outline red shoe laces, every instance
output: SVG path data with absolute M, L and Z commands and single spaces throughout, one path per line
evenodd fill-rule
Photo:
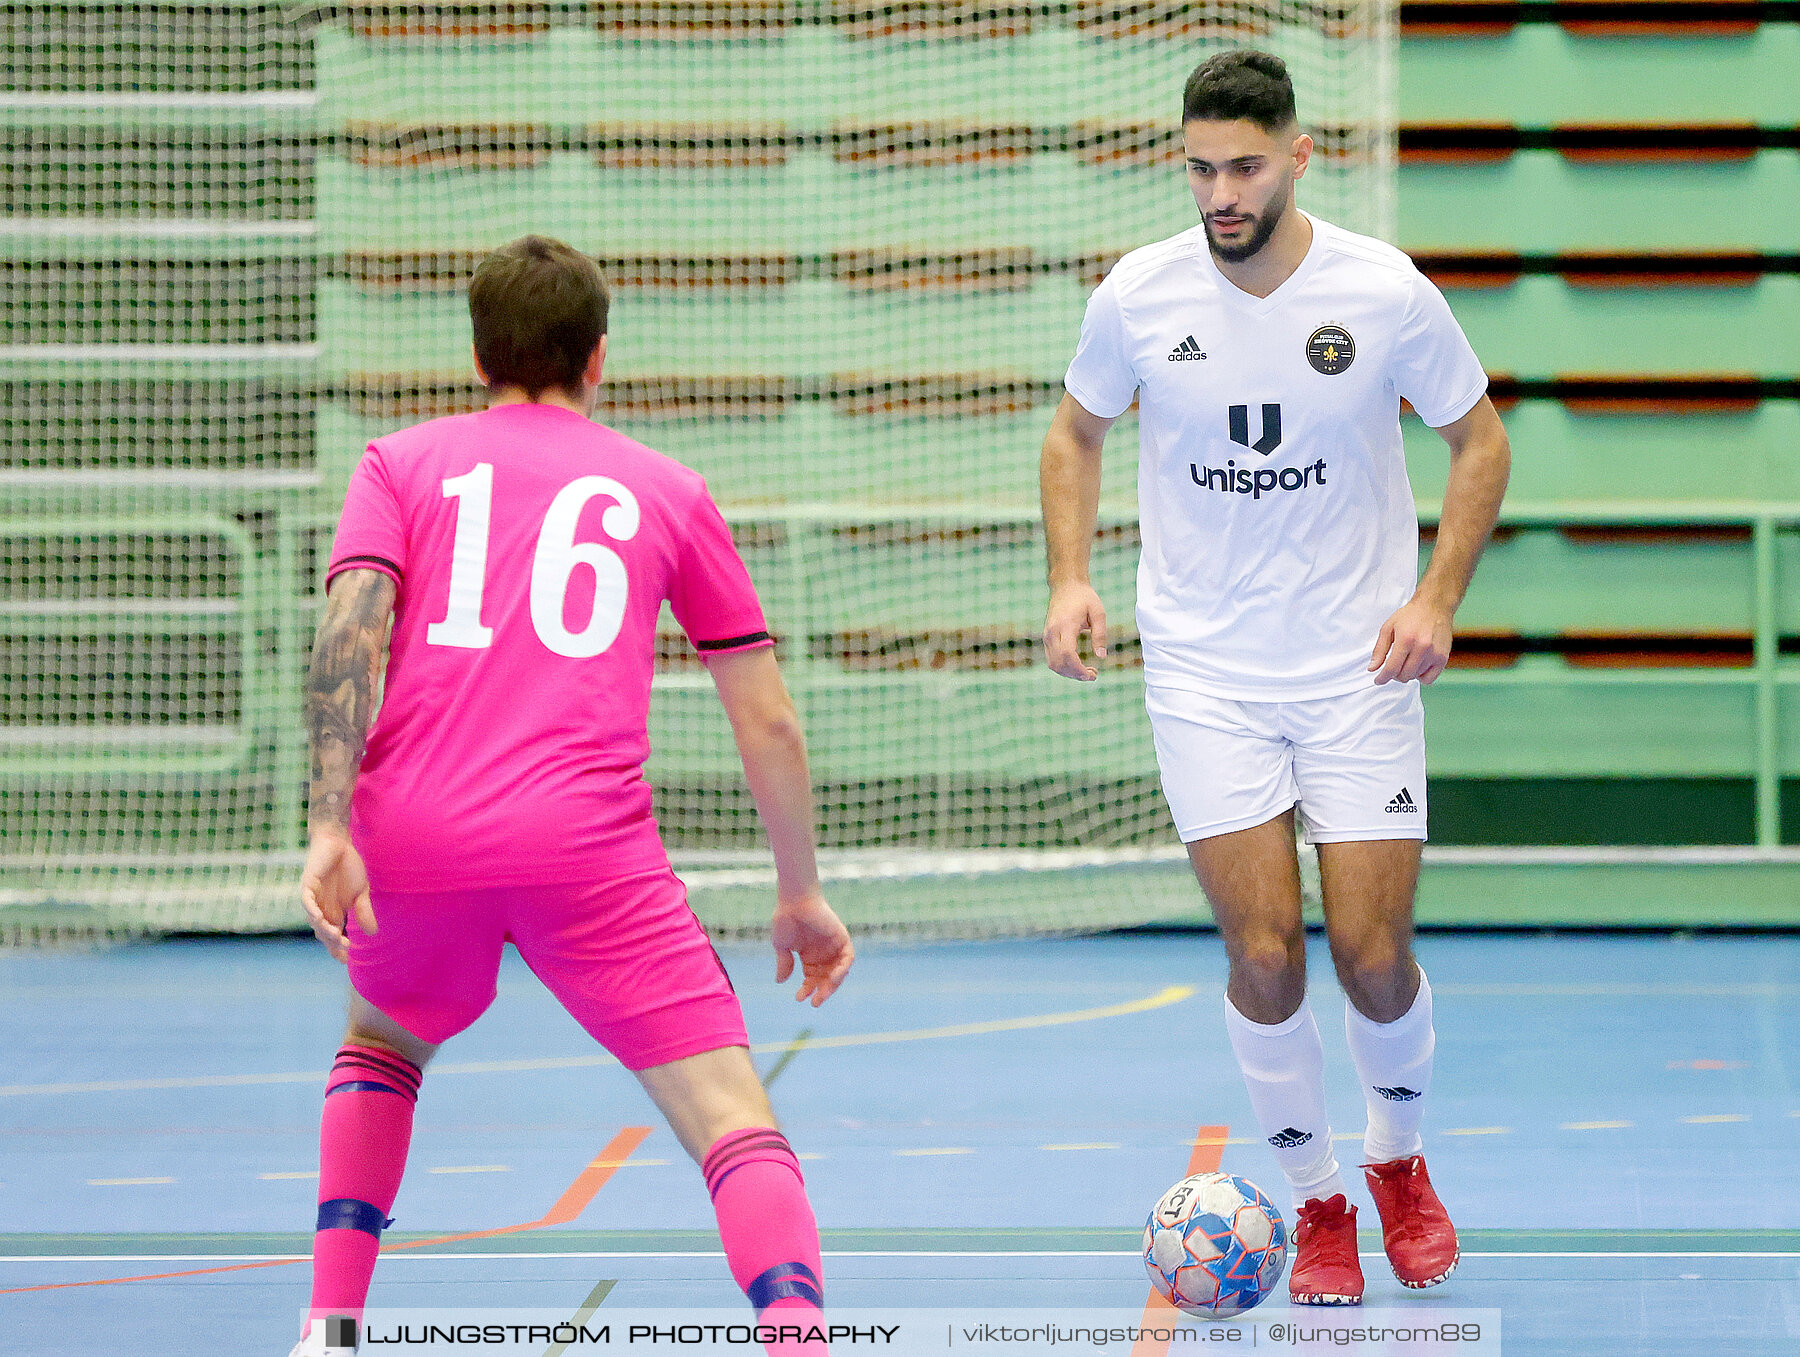
M 1430 1232 L 1431 1227 L 1424 1217 L 1422 1206 L 1422 1174 L 1419 1162 L 1415 1157 L 1392 1165 L 1378 1165 L 1370 1166 L 1373 1173 L 1395 1191 L 1399 1218 L 1393 1228 L 1393 1233 L 1406 1238 L 1422 1237 Z
M 1337 1265 L 1346 1265 L 1356 1261 L 1356 1243 L 1353 1230 L 1330 1228 L 1335 1224 L 1349 1219 L 1347 1210 L 1332 1210 L 1325 1201 L 1315 1199 L 1298 1207 L 1298 1223 L 1295 1234 L 1296 1247 L 1303 1243 L 1317 1246 L 1316 1258 L 1321 1262 Z M 1323 1230 L 1323 1238 L 1314 1239 Z

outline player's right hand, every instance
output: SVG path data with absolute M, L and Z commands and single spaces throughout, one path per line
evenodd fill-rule
M 368 879 L 362 859 L 343 831 L 313 830 L 301 881 L 301 896 L 312 930 L 336 961 L 347 962 L 349 944 L 345 928 L 346 917 L 353 908 L 361 931 L 371 936 L 377 932 Z
M 840 985 L 855 959 L 850 934 L 819 891 L 815 890 L 805 895 L 778 902 L 772 924 L 772 939 L 777 958 L 776 983 L 785 983 L 793 974 L 797 954 L 804 976 L 795 996 L 799 1002 L 810 998 L 815 1009 L 832 995 Z
M 1052 592 L 1043 639 L 1047 662 L 1053 671 L 1065 677 L 1090 682 L 1097 679 L 1099 671 L 1082 660 L 1078 640 L 1084 631 L 1091 636 L 1095 657 L 1106 657 L 1106 621 L 1104 607 L 1097 593 L 1090 584 L 1083 582 L 1058 585 Z

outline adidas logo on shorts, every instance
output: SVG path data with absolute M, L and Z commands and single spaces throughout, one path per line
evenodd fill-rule
M 1418 807 L 1411 797 L 1408 789 L 1403 787 L 1397 795 L 1388 802 L 1385 808 L 1386 813 L 1418 813 Z
M 1196 361 L 1205 360 L 1208 355 L 1200 349 L 1195 339 L 1191 335 L 1182 341 L 1168 356 L 1168 361 Z
M 1275 1148 L 1294 1148 L 1305 1144 L 1313 1138 L 1312 1133 L 1290 1127 L 1268 1138 L 1268 1143 Z
M 1374 1091 L 1387 1100 L 1404 1102 L 1414 1100 L 1421 1096 L 1420 1092 L 1400 1086 L 1388 1087 L 1375 1086 Z

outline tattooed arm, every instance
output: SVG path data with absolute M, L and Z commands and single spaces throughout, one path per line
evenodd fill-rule
M 347 959 L 346 917 L 353 908 L 361 931 L 372 934 L 377 931 L 363 864 L 349 838 L 350 803 L 365 749 L 396 590 L 395 582 L 382 571 L 349 568 L 335 577 L 330 587 L 326 610 L 317 632 L 304 696 L 310 740 L 312 773 L 308 821 L 310 844 L 301 884 L 302 898 L 314 932 L 338 961 Z

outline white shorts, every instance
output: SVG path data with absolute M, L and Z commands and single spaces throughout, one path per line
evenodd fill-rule
M 1185 843 L 1260 825 L 1295 806 L 1309 843 L 1428 837 L 1423 710 L 1418 684 L 1395 682 L 1333 697 L 1297 702 L 1243 702 L 1158 686 L 1147 688 L 1147 703 L 1163 785 L 1180 838 Z

